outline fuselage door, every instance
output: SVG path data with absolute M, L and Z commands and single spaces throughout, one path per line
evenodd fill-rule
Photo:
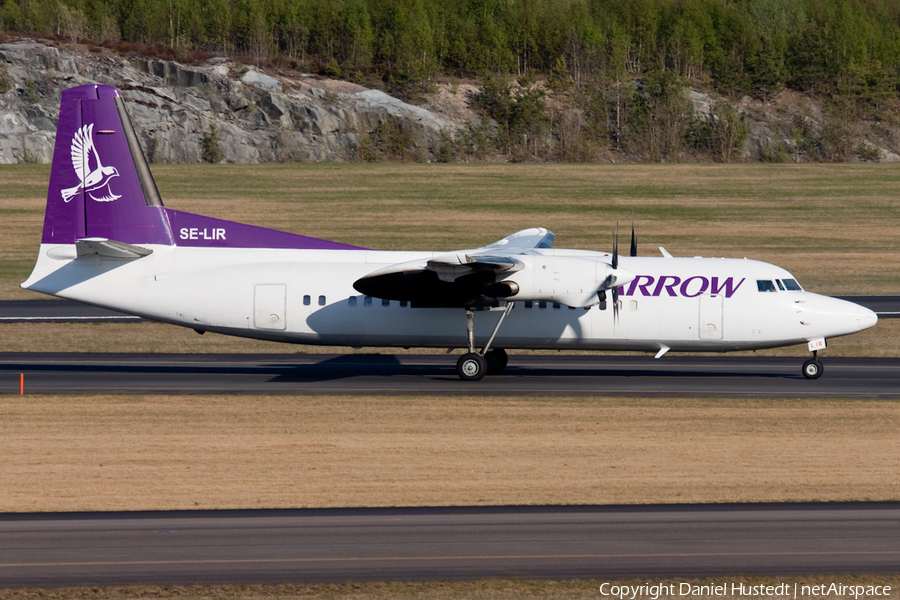
M 702 340 L 719 340 L 723 339 L 723 310 L 724 294 L 711 295 L 709 294 L 704 294 L 700 296 L 699 310 L 699 338 Z
M 255 286 L 254 305 L 254 327 L 258 329 L 275 330 L 286 330 L 285 310 L 286 298 L 286 286 L 282 284 L 261 284 Z

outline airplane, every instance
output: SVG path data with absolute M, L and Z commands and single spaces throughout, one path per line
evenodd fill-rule
M 673 257 L 660 247 L 663 257 L 638 257 L 633 228 L 630 256 L 619 256 L 617 238 L 612 253 L 552 248 L 554 234 L 543 228 L 526 229 L 479 248 L 445 252 L 381 251 L 192 214 L 164 207 L 118 89 L 102 85 L 84 85 L 63 91 L 40 250 L 35 269 L 21 287 L 195 330 L 295 344 L 466 349 L 456 364 L 459 378 L 472 382 L 503 371 L 512 349 L 548 349 L 651 352 L 659 359 L 669 352 L 725 352 L 807 344 L 813 356 L 802 365 L 802 376 L 814 380 L 824 373 L 818 354 L 828 339 L 858 332 L 876 325 L 877 314 L 857 304 L 805 291 L 789 272 L 772 264 L 746 259 Z

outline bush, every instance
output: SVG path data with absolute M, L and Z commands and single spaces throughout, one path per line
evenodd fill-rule
M 483 110 L 497 125 L 497 138 L 501 151 L 514 156 L 530 156 L 538 158 L 538 142 L 547 132 L 548 123 L 544 101 L 545 93 L 536 83 L 533 78 L 520 77 L 516 90 L 506 79 L 490 77 L 485 78 L 481 91 L 474 96 L 472 105 Z
M 201 152 L 201 158 L 204 162 L 213 163 L 220 163 L 223 159 L 223 155 L 217 137 L 217 128 L 215 124 L 211 123 L 209 132 L 202 135 L 200 140 Z
M 744 115 L 727 102 L 719 101 L 715 105 L 709 117 L 705 120 L 695 120 L 688 133 L 696 149 L 710 154 L 714 160 L 725 163 L 731 162 L 735 151 L 739 149 L 749 134 L 749 129 L 746 125 Z
M 638 95 L 631 116 L 630 142 L 635 149 L 655 162 L 677 160 L 683 152 L 685 143 L 692 117 L 689 103 L 684 94 L 685 85 L 675 72 L 669 71 L 654 71 L 645 76 L 643 86 Z
M 454 136 L 453 132 L 447 129 L 442 129 L 439 133 L 438 143 L 434 153 L 436 161 L 442 163 L 447 163 L 454 162 L 461 152 L 461 141 Z
M 5 61 L 0 64 L 0 94 L 4 94 L 11 90 L 13 86 L 13 80 L 9 73 L 8 69 L 8 65 Z

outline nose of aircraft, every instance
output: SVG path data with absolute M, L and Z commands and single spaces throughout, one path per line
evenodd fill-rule
M 877 315 L 874 311 L 862 306 L 858 306 L 858 315 L 857 320 L 861 331 L 872 327 L 877 323 L 878 319 Z
M 874 312 L 867 308 L 847 300 L 814 294 L 810 294 L 797 304 L 800 321 L 804 326 L 814 329 L 825 338 L 851 334 L 870 328 L 877 323 L 878 317 Z

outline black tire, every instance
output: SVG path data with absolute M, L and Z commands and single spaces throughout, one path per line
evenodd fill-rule
M 485 357 L 487 365 L 487 374 L 494 375 L 502 373 L 508 363 L 508 355 L 504 349 L 492 349 L 485 354 Z
M 810 359 L 803 364 L 802 371 L 805 378 L 810 379 L 818 379 L 823 373 L 824 369 L 821 363 L 815 359 Z
M 475 353 L 465 353 L 459 360 L 457 364 L 457 373 L 461 380 L 468 381 L 478 381 L 484 378 L 487 373 L 487 362 L 482 355 Z

